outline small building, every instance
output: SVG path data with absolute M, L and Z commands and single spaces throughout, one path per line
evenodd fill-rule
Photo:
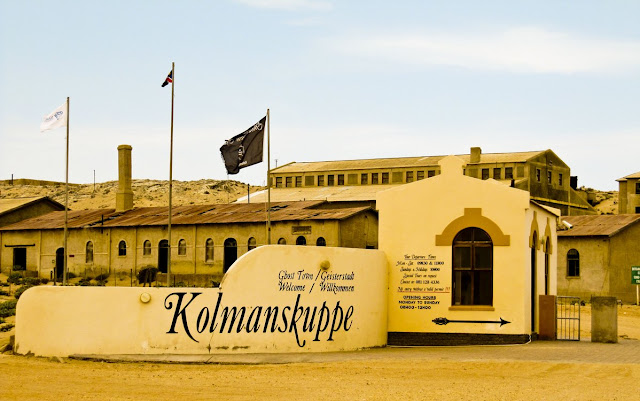
M 64 205 L 61 204 L 45 196 L 46 197 L 31 197 L 9 198 L 0 198 L 0 227 L 5 226 L 23 220 L 56 211 L 64 210 Z
M 445 156 L 409 157 L 311 162 L 293 162 L 271 170 L 272 200 L 307 200 L 320 199 L 338 202 L 354 202 L 358 204 L 375 201 L 375 194 L 390 187 L 422 180 L 437 176 L 441 171 L 439 163 Z M 595 210 L 577 190 L 577 176 L 572 178 L 570 168 L 551 150 L 503 153 L 483 153 L 479 147 L 472 147 L 469 154 L 457 155 L 463 162 L 463 173 L 467 176 L 484 180 L 491 178 L 504 184 L 529 192 L 531 200 L 560 210 L 563 215 L 575 215 L 596 214 Z M 264 201 L 265 194 L 251 194 L 256 201 Z
M 621 215 L 572 216 L 562 217 L 563 229 L 558 231 L 558 295 L 579 297 L 588 300 L 592 296 L 613 296 L 625 303 L 636 303 L 636 285 L 631 284 L 631 266 L 640 266 L 640 214 L 625 214 Z
M 623 177 L 617 180 L 619 182 L 618 203 L 618 214 L 631 214 L 640 213 L 640 172 L 639 172 Z
M 442 173 L 430 179 L 401 186 L 379 193 L 378 201 L 380 229 L 379 248 L 385 252 L 389 268 L 388 341 L 389 345 L 436 345 L 506 343 L 524 343 L 538 332 L 539 295 L 556 295 L 556 227 L 559 211 L 532 201 L 528 192 L 503 185 L 493 180 L 478 180 L 462 174 L 464 161 L 452 155 L 440 161 Z

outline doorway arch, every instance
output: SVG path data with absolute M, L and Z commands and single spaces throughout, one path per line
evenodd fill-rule
M 231 266 L 237 259 L 237 241 L 233 238 L 227 238 L 224 242 L 224 256 L 223 269 L 223 273 L 226 273 Z
M 168 240 L 163 239 L 159 242 L 158 249 L 158 268 L 161 273 L 167 273 L 168 269 L 169 247 Z
M 56 249 L 56 258 L 55 267 L 56 271 L 55 275 L 57 279 L 62 279 L 63 275 L 64 265 L 65 254 L 64 249 L 63 247 Z

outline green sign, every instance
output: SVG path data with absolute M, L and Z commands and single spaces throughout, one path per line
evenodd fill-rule
M 640 266 L 632 266 L 631 269 L 631 283 L 640 285 Z

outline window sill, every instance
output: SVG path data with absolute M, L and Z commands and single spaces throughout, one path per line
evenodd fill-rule
M 580 279 L 580 276 L 566 276 L 566 279 L 570 280 L 575 279 Z
M 457 305 L 453 306 L 450 306 L 449 309 L 451 311 L 493 311 L 496 309 L 492 306 L 482 305 Z

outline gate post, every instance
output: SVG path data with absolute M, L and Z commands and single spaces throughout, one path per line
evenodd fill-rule
M 556 340 L 556 328 L 557 320 L 556 295 L 539 295 L 539 330 L 538 339 L 543 340 Z
M 591 304 L 592 311 L 591 318 L 591 329 L 592 333 L 591 342 L 618 343 L 617 316 L 617 302 L 616 297 L 591 297 Z

